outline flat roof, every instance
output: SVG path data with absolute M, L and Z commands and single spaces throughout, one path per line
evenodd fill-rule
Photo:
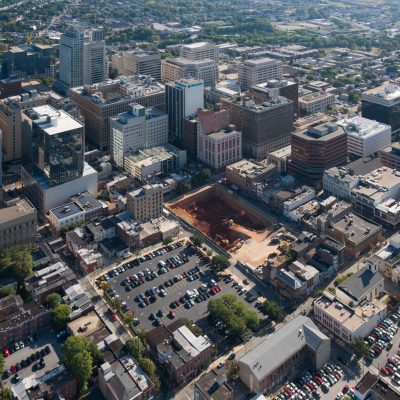
M 391 127 L 385 124 L 359 116 L 353 116 L 355 117 L 346 118 L 339 121 L 337 123 L 344 128 L 349 135 L 354 136 L 364 137 L 373 136 L 379 134 L 383 132 L 387 132 L 390 138 L 391 132 Z
M 12 221 L 30 214 L 34 214 L 38 211 L 25 199 L 21 199 L 14 205 L 0 209 L 0 224 L 6 223 Z
M 210 400 L 225 400 L 231 396 L 232 390 L 229 385 L 225 382 L 226 378 L 226 372 L 224 367 L 219 369 L 213 369 L 203 375 L 195 382 L 195 386 L 200 390 L 205 397 Z M 224 382 L 222 384 L 218 383 L 222 381 Z
M 80 122 L 75 119 L 69 114 L 62 110 L 58 110 L 53 107 L 49 105 L 43 105 L 41 106 L 35 107 L 27 111 L 27 115 L 29 115 L 40 128 L 44 130 L 47 134 L 52 135 L 72 130 L 83 129 L 84 127 Z
M 85 211 L 75 202 L 70 202 L 50 210 L 50 213 L 54 215 L 58 220 L 69 217 L 76 214 L 82 213 Z

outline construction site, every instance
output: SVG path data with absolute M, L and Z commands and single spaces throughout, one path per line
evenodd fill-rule
M 270 253 L 276 251 L 276 246 L 270 246 L 270 237 L 275 221 L 246 202 L 237 197 L 220 185 L 212 185 L 203 188 L 182 198 L 176 202 L 167 204 L 168 208 L 178 216 L 197 229 L 220 247 L 231 254 L 234 260 L 239 260 L 254 267 L 263 264 Z

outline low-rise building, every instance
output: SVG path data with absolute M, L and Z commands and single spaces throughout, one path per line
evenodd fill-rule
M 94 242 L 100 242 L 106 239 L 113 239 L 116 235 L 116 228 L 115 221 L 113 217 L 109 217 L 100 221 L 96 221 L 89 223 L 86 227 L 89 233 L 92 237 Z
M 364 338 L 378 325 L 380 321 L 384 319 L 387 313 L 387 306 L 375 298 L 371 301 L 365 299 L 355 306 L 351 307 L 341 302 L 329 293 L 325 293 L 324 295 L 314 301 L 313 308 L 315 319 L 338 337 L 348 343 L 353 343 L 357 337 Z
M 59 231 L 66 230 L 72 227 L 79 226 L 85 222 L 85 213 L 83 209 L 79 205 L 74 202 L 71 202 L 64 205 L 54 208 L 49 211 L 49 221 L 50 225 L 54 230 Z
M 313 92 L 315 93 L 310 93 L 303 96 L 299 98 L 299 109 L 303 111 L 304 113 L 308 114 L 312 114 L 320 112 L 324 112 L 330 107 L 334 105 L 335 101 L 335 95 L 329 93 L 323 92 Z
M 366 251 L 378 243 L 381 239 L 381 227 L 360 217 L 353 213 L 351 213 L 329 226 L 326 234 L 341 243 L 345 245 L 345 251 L 347 256 L 352 257 L 357 257 L 362 253 Z
M 389 238 L 387 245 L 385 246 L 372 256 L 373 262 L 377 263 L 379 272 L 386 278 L 392 280 L 395 284 L 399 284 L 400 272 L 400 234 L 396 232 L 396 234 Z
M 336 298 L 343 303 L 347 305 L 358 305 L 365 300 L 372 301 L 380 297 L 384 290 L 384 277 L 378 270 L 377 265 L 370 260 L 366 260 L 362 268 L 336 287 Z
M 87 274 L 92 272 L 102 267 L 103 265 L 103 256 L 97 250 L 83 248 L 77 251 L 77 260 L 79 264 L 81 270 L 83 274 Z
M 144 373 L 134 358 L 128 354 L 119 359 L 111 362 L 106 362 L 99 367 L 99 387 L 105 399 L 110 400 L 141 400 L 148 399 L 152 397 L 153 386 L 151 381 Z
M 323 333 L 317 327 L 310 318 L 303 316 L 297 316 L 286 324 L 239 359 L 239 376 L 243 383 L 248 387 L 250 391 L 258 393 L 270 393 L 293 376 L 297 375 L 306 364 L 317 369 L 330 359 L 330 339 Z
M 323 181 L 323 189 L 329 193 L 334 195 L 345 200 L 351 201 L 351 190 L 356 187 L 359 183 L 359 176 L 352 174 L 349 169 L 341 167 L 333 167 L 325 171 L 324 170 Z
M 374 400 L 397 400 L 400 395 L 399 391 L 395 389 L 384 380 L 368 371 L 363 377 L 356 385 L 354 388 L 354 392 L 356 400 L 365 400 L 369 399 Z
M 390 168 L 397 170 L 400 170 L 400 142 L 396 142 L 392 143 L 386 147 L 380 150 L 379 155 L 383 165 Z
M 182 320 L 178 320 L 168 326 L 162 326 L 154 329 L 146 334 L 147 348 L 156 358 L 159 364 L 163 366 L 170 377 L 171 381 L 174 386 L 179 386 L 192 379 L 208 365 L 211 359 L 211 344 L 208 338 L 204 336 L 196 336 L 183 324 Z
M 276 278 L 276 283 L 279 288 L 282 295 L 288 298 L 292 301 L 296 301 L 305 299 L 312 294 L 315 289 L 320 285 L 320 273 L 317 269 L 310 265 L 305 265 L 299 261 L 293 261 L 287 268 L 283 268 L 278 271 Z
M 221 368 L 217 368 L 219 369 L 214 369 L 202 375 L 194 384 L 194 400 L 233 400 L 233 390 L 226 381 L 226 373 Z
M 85 222 L 91 221 L 101 217 L 105 214 L 107 209 L 106 205 L 98 200 L 88 192 L 84 192 L 72 197 L 71 200 L 80 206 L 84 210 L 85 214 Z
M 276 166 L 279 173 L 282 174 L 286 174 L 288 169 L 288 162 L 291 156 L 291 145 L 289 145 L 282 148 L 267 154 L 267 162 L 268 164 L 272 164 Z
M 20 244 L 33 243 L 36 241 L 37 231 L 37 211 L 27 200 L 23 199 L 22 200 L 18 200 L 10 206 L 0 209 L 0 250 Z
M 36 303 L 32 303 L 24 304 L 19 296 L 10 295 L 0 300 L 0 347 L 5 348 L 18 341 L 24 340 L 30 336 L 39 332 L 44 329 L 48 329 L 50 325 L 50 310 Z

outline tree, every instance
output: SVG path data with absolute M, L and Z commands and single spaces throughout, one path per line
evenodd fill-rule
M 211 267 L 216 270 L 218 271 L 222 271 L 224 270 L 230 266 L 230 263 L 229 258 L 223 255 L 217 255 L 213 257 L 212 258 L 211 263 Z
M 188 192 L 192 190 L 192 186 L 190 182 L 191 181 L 189 181 L 185 179 L 178 182 L 177 187 L 177 191 L 179 194 L 183 194 Z
M 61 300 L 62 300 L 61 296 L 57 293 L 52 293 L 48 295 L 47 295 L 45 300 L 45 304 L 49 307 L 53 308 L 54 309 L 57 305 L 61 304 Z
M 61 361 L 67 365 L 68 365 L 70 359 L 72 359 L 74 355 L 83 351 L 88 351 L 92 358 L 95 363 L 100 359 L 101 354 L 96 345 L 90 342 L 86 339 L 78 336 L 69 336 L 65 342 L 62 347 Z
M 16 292 L 15 288 L 11 285 L 8 285 L 1 288 L 0 289 L 0 299 L 6 297 L 10 295 L 14 295 Z
M 69 320 L 69 317 L 72 311 L 71 307 L 69 305 L 65 304 L 59 304 L 54 307 L 54 308 L 51 313 L 51 317 L 52 323 L 55 329 L 60 330 L 65 329 L 66 326 Z
M 197 235 L 194 235 L 190 237 L 190 239 L 194 246 L 199 247 L 201 247 L 204 242 L 203 238 L 201 236 Z
M 130 339 L 124 344 L 126 349 L 135 359 L 140 360 L 143 356 L 145 349 L 145 348 L 142 342 L 139 337 L 135 337 Z
M 183 320 L 182 321 L 187 328 L 196 336 L 198 336 L 202 335 L 202 331 L 200 327 L 199 327 L 195 324 L 189 318 L 185 317 L 181 319 Z
M 4 371 L 4 357 L 1 353 L 0 355 L 0 373 L 1 375 Z
M 281 321 L 283 316 L 283 315 L 282 311 L 278 304 L 274 301 L 265 301 L 263 304 L 262 309 L 264 314 L 268 315 L 271 319 L 277 322 Z
M 149 377 L 153 383 L 157 391 L 160 386 L 160 381 L 158 376 L 157 373 L 156 365 L 155 364 L 151 359 L 144 357 L 145 358 L 141 358 L 139 362 L 140 366 L 142 369 Z
M 236 360 L 230 360 L 232 361 L 228 361 L 227 370 L 227 375 L 226 375 L 228 380 L 232 380 L 237 379 L 238 375 L 239 368 L 238 365 L 238 361 Z
M 11 400 L 13 399 L 12 390 L 9 388 L 1 388 L 0 391 L 0 400 Z
M 366 356 L 368 353 L 368 349 L 369 349 L 367 344 L 363 339 L 362 337 L 356 337 L 353 342 L 352 345 L 353 350 L 357 358 L 360 358 Z
M 92 374 L 93 365 L 93 361 L 91 355 L 88 351 L 84 350 L 72 356 L 69 362 L 69 367 L 72 373 L 77 380 L 78 385 L 81 393 L 87 392 L 88 387 L 88 383 L 90 378 Z
M 32 276 L 34 263 L 32 257 L 33 245 L 18 245 L 13 247 L 7 248 L 1 251 L 0 256 L 0 276 L 5 277 L 14 277 L 18 282 L 22 283 L 26 277 Z

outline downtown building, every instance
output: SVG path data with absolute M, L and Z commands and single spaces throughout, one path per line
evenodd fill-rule
M 161 53 L 142 51 L 144 50 L 133 49 L 135 50 L 128 50 L 112 56 L 111 61 L 111 66 L 117 70 L 119 75 L 127 76 L 136 75 L 143 75 L 150 76 L 157 80 L 161 79 Z
M 23 112 L 22 121 L 22 140 L 23 144 L 22 155 L 21 178 L 23 189 L 28 198 L 42 216 L 50 210 L 62 204 L 75 194 L 87 191 L 95 197 L 97 193 L 97 172 L 84 162 L 85 140 L 85 130 L 83 125 L 64 111 L 56 109 L 48 105 L 27 109 Z
M 102 82 L 108 77 L 108 61 L 106 53 L 106 46 L 104 40 L 98 31 L 92 31 L 87 38 L 83 31 L 71 29 L 61 35 L 60 42 L 60 56 L 59 79 L 56 83 L 56 88 L 63 93 L 67 93 L 68 89 L 79 86 Z
M 120 167 L 124 167 L 124 156 L 127 154 L 135 154 L 140 150 L 165 145 L 168 141 L 168 119 L 167 114 L 154 108 L 146 108 L 138 104 L 132 104 L 130 110 L 115 117 L 111 118 L 112 142 L 112 153 L 114 162 Z
M 253 158 L 259 160 L 267 157 L 267 154 L 290 144 L 292 128 L 293 128 L 293 101 L 280 96 L 275 97 L 263 102 L 257 102 L 251 96 L 246 96 L 238 100 L 222 99 L 222 106 L 230 111 L 231 117 L 231 122 L 236 126 L 237 130 L 242 132 L 243 148 L 243 152 L 246 157 Z
M 163 82 L 170 82 L 182 79 L 192 78 L 197 80 L 201 80 L 204 82 L 204 86 L 214 87 L 218 81 L 218 64 L 214 61 L 210 59 L 194 60 L 179 57 L 177 58 L 169 58 L 161 62 L 161 78 Z
M 306 183 L 315 184 L 322 182 L 324 171 L 330 168 L 345 164 L 347 160 L 347 136 L 345 130 L 340 126 L 334 123 L 327 123 L 314 126 L 302 131 L 293 132 L 292 136 L 291 145 L 292 158 L 289 167 L 289 172 Z
M 179 55 L 180 57 L 192 60 L 201 60 L 210 59 L 218 64 L 220 50 L 218 46 L 205 42 L 197 42 L 195 43 L 182 45 L 179 50 Z
M 163 111 L 165 108 L 165 99 L 164 86 L 147 77 L 131 76 L 133 77 L 122 77 L 119 79 L 111 80 L 88 86 L 81 86 L 69 90 L 69 97 L 75 103 L 85 120 L 85 129 L 86 139 L 102 151 L 109 151 L 111 144 L 111 137 L 110 118 L 129 110 L 132 103 L 136 103 L 148 108 L 155 108 Z
M 239 81 L 242 91 L 248 91 L 251 87 L 267 81 L 273 79 L 282 79 L 282 70 L 283 64 L 281 61 L 268 58 L 262 58 L 258 59 L 244 61 L 241 65 L 238 66 L 238 71 Z

